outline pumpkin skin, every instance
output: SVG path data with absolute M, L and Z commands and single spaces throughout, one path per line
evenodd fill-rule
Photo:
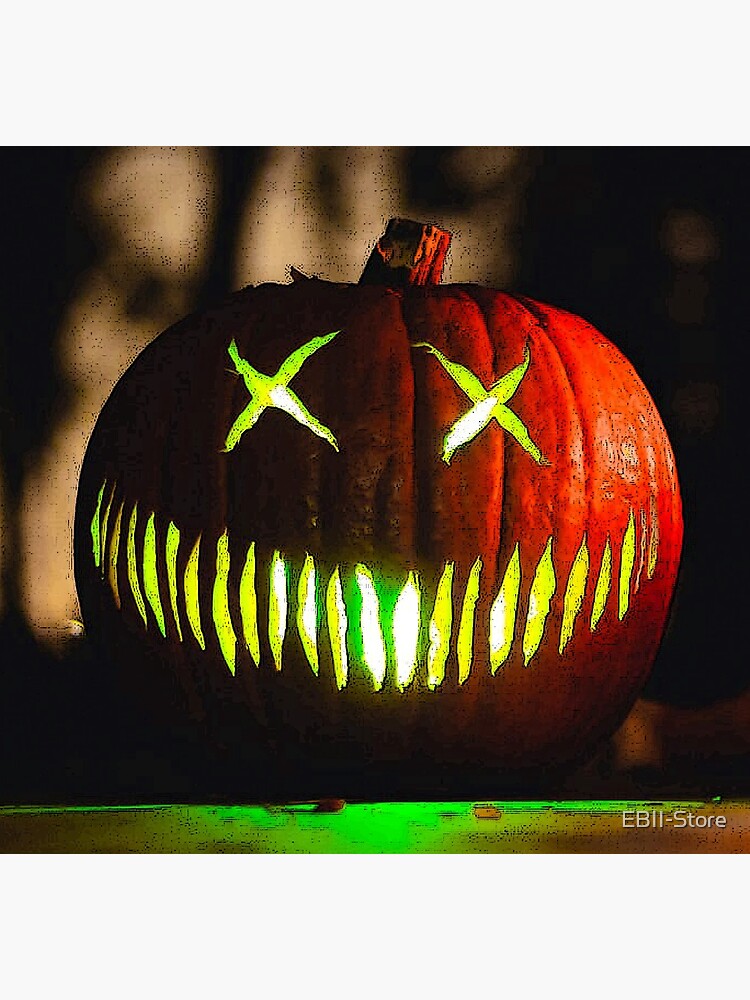
M 119 672 L 150 699 L 197 723 L 207 743 L 223 747 L 232 761 L 282 756 L 323 767 L 384 765 L 397 780 L 417 761 L 440 768 L 491 766 L 501 777 L 551 769 L 579 760 L 620 723 L 646 680 L 662 637 L 676 578 L 682 538 L 681 504 L 672 452 L 655 406 L 627 359 L 584 320 L 545 304 L 468 284 L 394 289 L 312 281 L 244 289 L 217 308 L 184 320 L 160 335 L 123 376 L 103 409 L 89 444 L 80 479 L 75 528 L 76 581 L 85 625 Z M 488 389 L 523 362 L 527 348 L 530 362 L 508 404 L 544 457 L 539 461 L 494 419 L 444 461 L 445 436 L 473 404 L 437 355 L 465 367 Z M 252 398 L 229 353 L 230 345 L 260 373 L 274 374 L 301 345 L 337 332 L 301 364 L 289 387 L 335 443 L 273 404 L 225 451 L 230 429 Z M 398 683 L 393 627 L 398 598 L 410 582 L 420 604 L 416 667 L 406 683 Z M 383 680 L 364 655 L 361 621 L 368 575 L 376 592 L 386 661 Z M 258 666 L 249 641 L 248 552 L 253 542 Z M 314 585 L 316 618 L 305 647 L 299 609 Z M 334 634 L 344 626 L 336 608 L 342 599 L 347 624 L 345 684 Z M 428 659 L 441 630 L 444 677 L 430 681 Z M 430 623 L 441 579 L 453 565 L 439 627 Z M 198 603 L 201 628 L 190 626 L 188 605 Z M 498 662 L 498 635 L 512 637 L 506 655 Z M 311 633 L 317 644 L 317 675 L 308 654 Z M 505 615 L 496 601 L 505 581 Z M 230 618 L 231 633 L 216 627 Z

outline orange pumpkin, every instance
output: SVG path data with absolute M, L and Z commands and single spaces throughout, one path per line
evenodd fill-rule
M 238 761 L 265 747 L 311 764 L 384 764 L 397 777 L 415 763 L 494 767 L 499 775 L 521 774 L 580 759 L 620 723 L 649 673 L 662 635 L 675 583 L 682 537 L 681 504 L 671 448 L 653 401 L 626 358 L 596 330 L 575 315 L 521 297 L 472 285 L 438 285 L 448 234 L 395 220 L 379 243 L 359 286 L 310 279 L 244 289 L 217 307 L 176 324 L 145 349 L 117 385 L 97 422 L 82 469 L 76 516 L 76 577 L 85 626 L 123 675 L 134 677 L 145 699 L 162 697 Z

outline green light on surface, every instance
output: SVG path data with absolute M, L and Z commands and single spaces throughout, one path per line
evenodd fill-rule
M 248 549 L 239 585 L 240 609 L 243 627 L 243 633 L 245 644 L 256 666 L 260 664 L 260 647 L 257 608 L 257 600 L 255 578 L 256 569 L 255 548 L 255 542 L 252 542 Z
M 201 649 L 205 652 L 206 646 L 201 624 L 201 620 L 199 596 L 199 560 L 201 536 L 199 535 L 193 547 L 186 566 L 184 577 L 185 599 L 187 617 L 193 634 Z
M 285 561 L 277 549 L 273 554 L 270 567 L 269 622 L 269 641 L 276 669 L 280 671 L 282 667 L 282 647 L 286 629 L 287 617 L 287 578 Z
M 482 565 L 482 558 L 477 558 L 470 572 L 463 601 L 457 641 L 458 676 L 459 684 L 463 684 L 469 676 L 473 658 L 473 644 L 474 622 L 479 591 L 479 582 Z
M 582 607 L 588 576 L 590 562 L 585 532 L 580 547 L 573 562 L 569 576 L 564 597 L 563 616 L 559 644 L 559 653 L 562 654 L 572 636 L 576 619 Z
M 550 536 L 543 554 L 538 563 L 531 586 L 526 624 L 523 641 L 524 666 L 528 666 L 530 661 L 538 649 L 542 639 L 546 620 L 550 610 L 551 599 L 555 591 L 556 581 L 552 556 L 552 536 Z
M 421 598 L 417 571 L 411 570 L 396 602 L 393 615 L 393 637 L 396 666 L 396 681 L 402 691 L 411 681 L 417 666 L 418 647 L 420 627 L 420 612 Z
M 540 464 L 549 464 L 531 438 L 525 424 L 506 404 L 515 393 L 528 369 L 531 358 L 529 346 L 525 344 L 523 361 L 486 389 L 478 377 L 467 368 L 450 360 L 431 344 L 424 342 L 411 345 L 416 348 L 424 348 L 434 355 L 448 374 L 472 401 L 472 407 L 450 427 L 443 441 L 442 460 L 449 465 L 456 450 L 474 439 L 488 424 L 493 419 L 508 433 Z
M 438 584 L 434 606 L 429 625 L 429 646 L 427 656 L 427 686 L 433 691 L 444 681 L 446 663 L 449 652 L 452 629 L 452 587 L 454 571 L 454 562 L 447 562 L 444 567 Z
M 501 586 L 490 611 L 489 635 L 491 672 L 494 675 L 507 659 L 513 643 L 521 578 L 520 554 L 519 543 L 516 543 L 513 553 L 505 572 Z
M 230 615 L 228 596 L 228 581 L 230 569 L 230 560 L 228 535 L 226 531 L 217 539 L 216 570 L 213 591 L 212 611 L 215 628 L 221 651 L 230 672 L 233 676 L 235 675 L 236 637 Z
M 102 521 L 101 532 L 101 545 L 100 549 L 101 559 L 101 574 L 103 579 L 105 574 L 105 557 L 107 542 L 107 534 L 110 512 L 114 498 L 116 486 L 116 482 L 112 488 Z
M 242 376 L 251 399 L 234 423 L 227 436 L 224 451 L 229 452 L 235 447 L 244 432 L 253 427 L 265 409 L 272 407 L 284 411 L 316 435 L 326 440 L 338 452 L 338 444 L 332 432 L 310 413 L 288 385 L 307 359 L 320 348 L 330 342 L 341 331 L 335 331 L 324 336 L 314 337 L 291 354 L 281 366 L 275 375 L 269 376 L 260 372 L 240 356 L 234 338 L 230 343 L 228 351 L 238 373 Z
M 373 679 L 375 691 L 381 689 L 385 678 L 386 668 L 386 652 L 380 617 L 380 607 L 371 572 L 366 565 L 360 563 L 355 566 L 355 576 L 362 599 L 360 623 L 363 647 L 363 660 Z
M 124 505 L 124 500 L 119 507 L 114 526 L 109 551 L 108 578 L 109 582 L 117 608 L 121 610 L 121 599 L 120 601 L 117 567 L 121 530 L 122 517 Z
M 128 577 L 132 593 L 138 610 L 146 627 L 148 622 L 145 604 L 139 582 L 137 570 L 137 564 L 135 542 L 135 536 L 137 521 L 137 501 L 133 507 L 129 522 L 127 542 L 127 565 Z
M 629 608 L 630 585 L 635 557 L 635 526 L 634 515 L 631 509 L 628 523 L 622 543 L 619 582 L 618 607 L 618 616 L 621 621 Z
M 326 606 L 328 629 L 331 647 L 335 679 L 339 691 L 346 685 L 348 676 L 348 665 L 346 647 L 346 634 L 348 625 L 339 569 L 337 565 L 329 580 L 326 592 Z
M 106 479 L 100 489 L 98 495 L 94 514 L 92 518 L 90 529 L 91 531 L 94 561 L 97 568 L 101 566 L 101 539 L 100 526 L 101 506 L 106 483 Z
M 611 574 L 612 556 L 609 537 L 606 542 L 595 590 L 590 627 L 592 633 L 596 628 L 604 611 L 611 584 Z
M 183 641 L 181 626 L 178 608 L 177 575 L 177 559 L 180 541 L 180 531 L 170 519 L 167 531 L 165 547 L 168 582 L 170 601 L 179 641 Z
M 319 675 L 319 660 L 317 644 L 316 570 L 313 557 L 307 553 L 300 575 L 297 592 L 298 596 L 297 609 L 297 628 L 306 657 L 315 676 Z
M 159 592 L 155 532 L 155 514 L 151 513 L 147 522 L 144 537 L 143 559 L 144 585 L 146 596 L 153 611 L 161 635 L 165 638 L 165 622 Z

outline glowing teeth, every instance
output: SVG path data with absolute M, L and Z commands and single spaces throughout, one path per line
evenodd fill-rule
M 393 616 L 393 638 L 396 663 L 396 680 L 399 687 L 403 690 L 411 681 L 417 666 L 418 646 L 420 626 L 420 594 L 417 574 L 411 570 L 396 603 Z
M 356 565 L 355 574 L 362 600 L 360 621 L 363 647 L 363 660 L 373 679 L 375 690 L 381 690 L 386 672 L 386 651 L 379 614 L 379 603 L 371 572 L 368 567 L 361 563 Z
M 469 571 L 463 595 L 457 595 L 458 627 L 454 638 L 454 561 L 444 563 L 437 585 L 429 621 L 422 622 L 423 594 L 417 570 L 409 571 L 389 615 L 384 609 L 379 589 L 388 587 L 365 563 L 356 563 L 344 587 L 341 568 L 336 566 L 325 585 L 320 584 L 314 556 L 306 553 L 292 592 L 288 584 L 295 569 L 276 548 L 265 565 L 269 587 L 265 593 L 268 646 L 276 672 L 282 670 L 282 653 L 290 612 L 294 617 L 301 647 L 313 677 L 329 674 L 340 691 L 349 683 L 349 657 L 371 677 L 373 690 L 383 691 L 390 669 L 397 690 L 424 683 L 433 692 L 444 686 L 451 653 L 455 655 L 458 685 L 465 684 L 475 666 L 475 639 L 486 629 L 484 670 L 495 676 L 502 666 L 510 670 L 519 653 L 526 668 L 540 653 L 555 609 L 560 633 L 551 639 L 561 657 L 573 638 L 577 621 L 590 601 L 590 632 L 596 631 L 609 606 L 613 622 L 624 620 L 644 578 L 654 573 L 658 550 L 658 528 L 655 503 L 649 513 L 631 510 L 621 535 L 606 540 L 598 566 L 593 568 L 585 531 L 559 596 L 554 556 L 556 543 L 550 535 L 530 580 L 522 638 L 517 638 L 522 600 L 521 541 L 515 544 L 498 590 L 481 619 L 477 619 L 483 563 L 478 557 Z M 150 610 L 162 637 L 168 638 L 161 593 L 168 594 L 177 639 L 182 642 L 184 620 L 202 651 L 207 649 L 201 623 L 200 534 L 189 554 L 182 579 L 178 578 L 178 557 L 182 537 L 173 520 L 160 532 L 156 513 L 149 514 L 138 546 L 138 502 L 130 510 L 125 543 L 121 545 L 125 500 L 118 498 L 114 483 L 105 502 L 106 481 L 99 491 L 90 525 L 93 561 L 121 613 L 138 616 L 148 628 Z M 211 616 L 220 652 L 232 677 L 236 674 L 238 641 L 230 610 L 230 544 L 226 529 L 217 539 L 215 572 L 211 595 Z M 261 619 L 256 581 L 256 543 L 248 546 L 240 579 L 236 582 L 243 640 L 240 651 L 261 667 Z M 118 573 L 126 573 L 133 602 L 121 602 Z M 319 629 L 328 635 L 329 650 L 321 649 Z M 350 634 L 350 616 L 358 616 L 359 628 Z M 118 564 L 125 548 L 125 566 Z M 539 666 L 548 670 L 547 658 Z

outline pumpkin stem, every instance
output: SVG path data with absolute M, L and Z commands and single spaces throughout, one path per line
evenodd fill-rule
M 397 218 L 389 221 L 385 231 L 374 247 L 359 281 L 361 285 L 385 285 L 392 288 L 400 288 L 416 285 L 440 284 L 446 254 L 451 240 L 451 233 L 436 226 Z

